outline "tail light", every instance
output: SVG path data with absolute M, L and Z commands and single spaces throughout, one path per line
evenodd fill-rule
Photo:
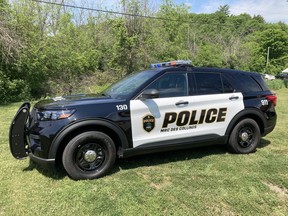
M 275 95 L 270 95 L 266 96 L 266 98 L 267 100 L 272 102 L 275 107 L 276 107 L 277 101 L 277 96 Z

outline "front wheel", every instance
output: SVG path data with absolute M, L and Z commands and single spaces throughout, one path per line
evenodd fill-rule
M 71 178 L 76 180 L 83 179 L 91 179 L 98 178 L 103 176 L 109 172 L 113 165 L 115 161 L 116 157 L 116 149 L 113 140 L 107 135 L 101 132 L 93 131 L 89 131 L 80 134 L 73 138 L 67 145 L 64 150 L 62 158 L 63 165 L 66 171 Z
M 246 154 L 254 152 L 259 144 L 261 136 L 259 127 L 257 123 L 252 119 L 247 118 L 242 120 L 236 124 L 236 125 L 233 129 L 229 139 L 229 147 L 231 151 L 231 152 L 241 154 Z

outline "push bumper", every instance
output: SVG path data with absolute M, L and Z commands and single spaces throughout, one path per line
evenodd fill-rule
M 9 135 L 9 142 L 11 154 L 12 154 L 14 158 L 18 159 L 22 159 L 28 157 L 33 161 L 44 166 L 50 166 L 48 167 L 55 165 L 55 159 L 47 159 L 39 157 L 32 152 L 36 153 L 38 151 L 35 149 L 32 151 L 27 138 L 27 134 L 28 128 L 30 124 L 31 119 L 30 114 L 30 103 L 23 103 L 20 107 L 12 121 L 10 128 Z
M 13 156 L 17 159 L 21 159 L 27 157 L 28 155 L 29 150 L 29 146 L 26 139 L 27 125 L 29 125 L 29 121 L 30 115 L 29 111 L 30 109 L 30 103 L 23 103 L 17 112 L 11 123 L 9 134 L 9 140 L 10 150 Z

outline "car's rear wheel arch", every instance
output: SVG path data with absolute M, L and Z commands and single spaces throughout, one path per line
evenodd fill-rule
M 263 115 L 260 110 L 254 109 L 245 109 L 237 114 L 230 122 L 227 128 L 225 135 L 226 135 L 229 137 L 233 129 L 241 120 L 246 119 L 253 119 L 258 124 L 260 131 L 261 134 L 263 134 L 266 126 L 266 121 Z

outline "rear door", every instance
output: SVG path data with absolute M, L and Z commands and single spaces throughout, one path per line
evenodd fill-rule
M 130 101 L 132 128 L 133 147 L 151 144 L 156 145 L 165 145 L 165 142 L 173 140 L 177 143 L 184 139 L 194 138 L 204 136 L 220 136 L 224 135 L 230 121 L 238 112 L 244 108 L 242 93 L 226 93 L 224 89 L 221 74 L 214 74 L 214 75 L 199 73 L 199 74 L 179 72 L 165 74 L 155 82 L 146 88 L 159 90 L 159 98 L 151 99 L 138 99 Z

